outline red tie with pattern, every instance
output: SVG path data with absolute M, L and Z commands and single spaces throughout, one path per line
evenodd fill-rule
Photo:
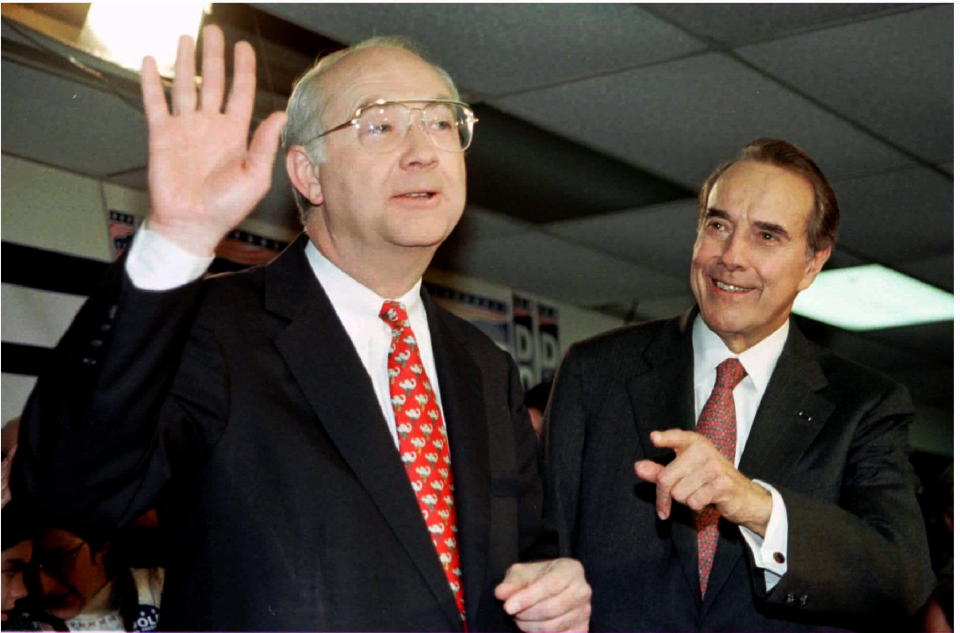
M 391 398 L 399 441 L 399 451 L 429 533 L 445 573 L 466 631 L 464 597 L 461 579 L 460 558 L 457 545 L 453 479 L 449 448 L 441 410 L 422 363 L 416 340 L 405 309 L 398 301 L 384 301 L 379 317 L 391 327 L 392 340 L 387 362 Z
M 733 395 L 733 390 L 746 375 L 744 368 L 737 358 L 728 358 L 716 367 L 717 376 L 712 392 L 702 410 L 697 425 L 696 431 L 706 436 L 726 459 L 734 463 L 736 447 L 736 413 Z M 701 595 L 705 595 L 717 545 L 719 533 L 718 529 L 719 513 L 712 504 L 696 514 L 696 525 L 698 537 L 698 566 Z

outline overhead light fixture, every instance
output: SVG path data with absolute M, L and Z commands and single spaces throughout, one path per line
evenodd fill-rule
M 80 37 L 81 45 L 93 54 L 128 69 L 139 70 L 143 57 L 149 55 L 155 58 L 161 75 L 169 77 L 173 75 L 178 36 L 184 34 L 196 37 L 204 14 L 209 12 L 210 4 L 195 2 L 158 4 L 94 2 L 90 6 Z
M 811 286 L 797 296 L 793 308 L 796 314 L 849 330 L 861 331 L 951 320 L 954 314 L 954 295 L 950 293 L 878 264 L 867 265 L 822 271 Z

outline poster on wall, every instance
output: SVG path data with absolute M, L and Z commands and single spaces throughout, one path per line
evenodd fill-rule
M 538 360 L 539 370 L 538 382 L 552 380 L 560 361 L 559 333 L 557 308 L 537 301 L 537 339 L 539 356 Z
M 512 352 L 519 369 L 524 389 L 529 389 L 541 382 L 551 380 L 558 366 L 560 359 L 558 316 L 557 308 L 532 298 L 513 293 Z
M 211 269 L 214 273 L 271 262 L 289 243 L 238 229 L 235 229 L 226 235 L 215 250 L 216 259 Z M 107 215 L 109 236 L 115 259 L 119 257 L 129 245 L 142 220 L 134 214 L 110 208 Z M 230 265 L 225 262 L 239 265 Z
M 525 390 L 529 389 L 539 383 L 539 356 L 537 338 L 538 319 L 535 318 L 535 300 L 513 293 L 512 347 L 513 357 L 518 366 L 521 382 Z
M 438 284 L 424 281 L 423 285 L 429 294 L 441 307 L 474 325 L 488 336 L 502 349 L 510 351 L 510 340 L 509 336 L 510 326 L 508 303 L 498 299 L 462 291 Z
M 126 249 L 132 240 L 134 233 L 140 222 L 139 218 L 133 214 L 113 209 L 108 209 L 108 229 L 109 237 L 114 259 L 118 258 Z
M 271 261 L 287 246 L 287 242 L 266 237 L 238 229 L 236 229 L 227 234 L 217 247 L 215 251 L 215 257 L 246 265 L 264 264 Z

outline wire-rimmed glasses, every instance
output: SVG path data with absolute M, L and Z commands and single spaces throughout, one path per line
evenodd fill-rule
M 446 151 L 462 152 L 470 146 L 473 136 L 473 126 L 478 121 L 469 105 L 460 101 L 441 99 L 423 99 L 390 101 L 379 99 L 371 103 L 358 108 L 351 119 L 328 130 L 313 138 L 310 142 L 344 129 L 355 128 L 360 144 L 371 151 L 379 153 L 392 151 L 400 145 L 409 132 L 414 112 L 418 112 L 421 128 L 437 148 Z M 417 108 L 409 104 L 419 104 Z

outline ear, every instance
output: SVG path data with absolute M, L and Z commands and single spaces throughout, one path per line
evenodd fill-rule
M 296 190 L 314 206 L 319 206 L 323 204 L 324 198 L 318 175 L 318 171 L 307 151 L 303 146 L 297 145 L 291 147 L 287 152 L 285 159 L 286 168 L 291 183 Z
M 832 247 L 828 246 L 826 248 L 814 252 L 813 256 L 808 259 L 803 278 L 801 282 L 799 290 L 803 290 L 809 287 L 813 282 L 832 253 Z

